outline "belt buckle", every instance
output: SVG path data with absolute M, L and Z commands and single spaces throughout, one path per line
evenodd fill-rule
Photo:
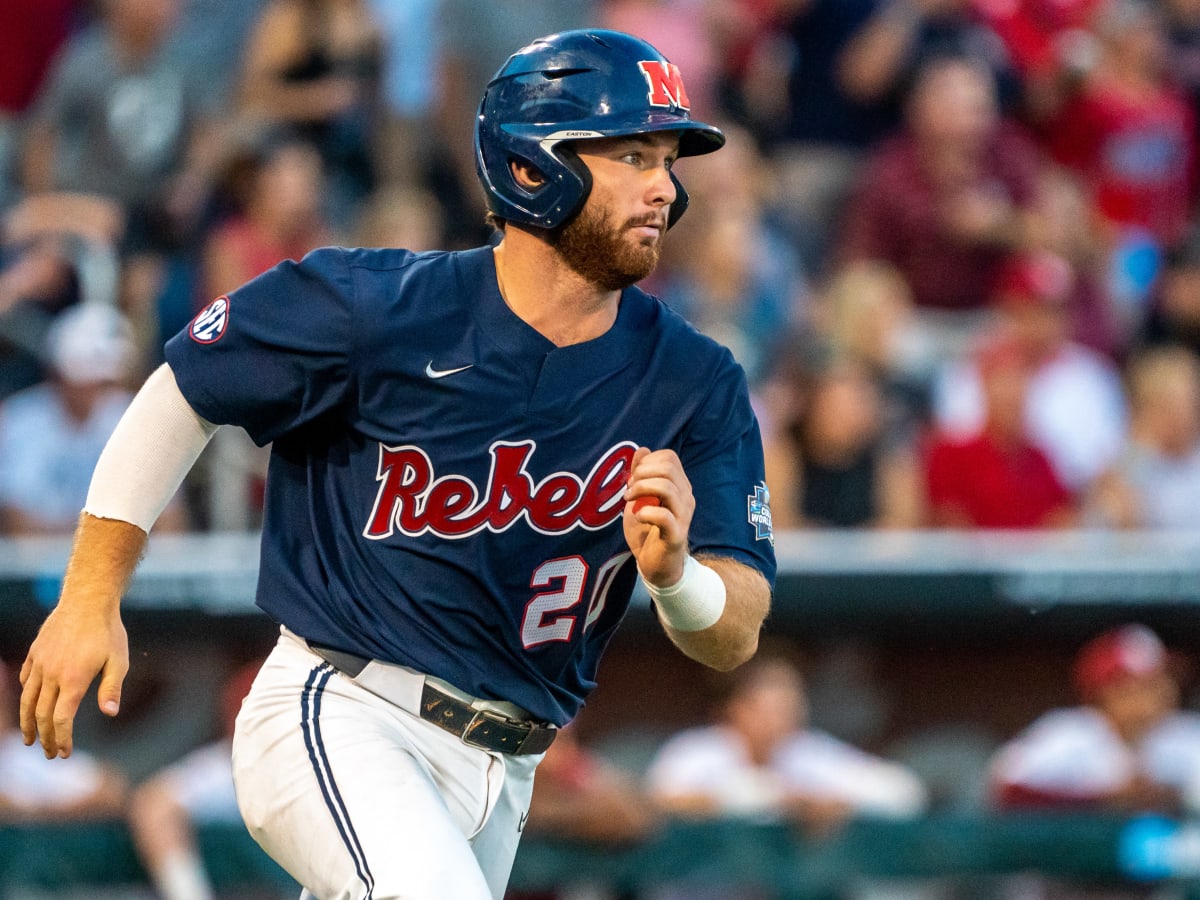
M 467 724 L 462 733 L 461 739 L 466 745 L 482 749 L 503 752 L 511 754 L 519 753 L 525 740 L 533 730 L 533 724 L 512 719 L 494 711 L 486 709 L 476 709 L 471 719 Z M 498 746 L 496 741 L 488 742 L 474 737 L 474 733 L 484 722 L 502 726 L 509 729 L 524 730 L 516 746 L 511 748 Z M 503 743 L 502 737 L 498 743 Z

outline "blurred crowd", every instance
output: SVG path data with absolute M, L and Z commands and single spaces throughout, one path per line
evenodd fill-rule
M 784 527 L 1193 527 L 1200 516 L 1200 233 L 1196 181 L 1200 93 L 1200 0 L 330 0 L 11 0 L 0 7 L 0 516 L 5 534 L 55 533 L 71 528 L 97 448 L 136 385 L 161 361 L 161 346 L 207 302 L 275 264 L 326 243 L 425 249 L 474 247 L 490 239 L 471 149 L 472 118 L 486 82 L 510 52 L 537 35 L 588 24 L 630 31 L 650 40 L 682 67 L 696 116 L 726 129 L 728 148 L 679 166 L 693 200 L 645 287 L 730 347 L 749 375 L 764 433 L 776 525 Z M 265 456 L 242 433 L 223 429 L 160 528 L 242 530 L 257 525 Z
M 693 201 L 645 287 L 730 348 L 746 370 L 763 429 L 776 528 L 1192 528 L 1200 525 L 1200 0 L 307 0 L 8 0 L 0 5 L 0 535 L 67 534 L 74 526 L 98 452 L 139 384 L 161 361 L 161 345 L 209 301 L 279 262 L 324 244 L 459 249 L 490 240 L 471 147 L 472 121 L 485 84 L 511 51 L 539 35 L 594 24 L 646 37 L 682 68 L 696 117 L 725 128 L 728 147 L 677 167 Z M 543 766 L 529 828 L 594 841 L 639 841 L 669 817 L 787 818 L 818 841 L 857 816 L 915 817 L 940 800 L 920 773 L 810 727 L 801 665 L 769 651 L 725 682 L 710 722 L 665 740 L 638 781 L 565 733 Z M 1076 658 L 1077 707 L 1052 710 L 997 751 L 975 784 L 992 805 L 1200 811 L 1200 719 L 1179 709 L 1178 680 L 1158 636 L 1136 625 L 1100 636 Z M 11 730 L 11 677 L 0 676 L 0 771 L 0 818 L 127 815 L 160 895 L 185 900 L 212 896 L 189 828 L 207 817 L 235 817 L 220 724 L 211 747 L 131 790 L 115 770 L 81 753 L 51 779 Z M 161 530 L 253 529 L 259 521 L 266 456 L 240 430 L 222 429 L 157 526 Z M 246 688 L 231 674 L 230 711 Z
M 1153 815 L 1179 819 L 1200 817 L 1200 715 L 1182 702 L 1194 662 L 1166 645 L 1155 631 L 1133 622 L 1093 634 L 1076 647 L 1063 674 L 1059 705 L 1042 710 L 1011 733 L 998 735 L 969 760 L 898 744 L 873 753 L 813 720 L 819 690 L 812 666 L 790 641 L 771 636 L 754 659 L 731 673 L 708 673 L 708 683 L 695 689 L 697 717 L 683 728 L 661 730 L 644 750 L 630 756 L 580 737 L 578 721 L 564 728 L 540 765 L 527 823 L 528 838 L 616 851 L 651 842 L 673 823 L 725 821 L 788 826 L 802 845 L 829 846 L 857 821 L 912 821 L 931 813 L 970 812 L 979 815 L 1034 812 L 1129 817 Z M 200 834 L 205 826 L 240 823 L 232 778 L 230 744 L 234 719 L 261 660 L 226 667 L 210 726 L 192 749 L 133 780 L 118 760 L 79 748 L 69 759 L 49 761 L 23 744 L 15 723 L 15 674 L 0 667 L 0 826 L 24 822 L 123 822 L 154 896 L 167 900 L 212 900 L 220 896 L 275 900 L 296 894 L 269 884 L 214 885 Z M 1152 883 L 1113 886 L 1040 878 L 1026 872 L 1007 879 L 865 880 L 848 877 L 828 900 L 982 900 L 1173 900 L 1181 896 Z M 505 900 L 772 900 L 769 888 L 722 880 L 709 868 L 699 877 L 622 894 L 583 877 L 549 892 L 509 891 Z M 120 900 L 148 900 L 145 890 L 132 887 Z

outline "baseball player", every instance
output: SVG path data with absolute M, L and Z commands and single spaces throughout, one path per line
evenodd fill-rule
M 1133 624 L 1109 630 L 1087 642 L 1077 654 L 1072 672 L 1081 704 L 1047 711 L 997 751 L 989 766 L 989 784 L 995 805 L 1008 808 L 1083 808 L 1192 814 L 1200 809 L 1200 714 L 1180 708 L 1180 685 L 1172 671 L 1168 650 L 1156 633 L 1143 625 Z
M 97 466 L 58 604 L 45 621 L 23 667 L 22 727 L 27 744 L 39 737 L 46 755 L 70 755 L 74 712 L 98 672 L 100 709 L 115 715 L 129 656 L 118 601 L 156 515 L 218 424 L 240 424 L 258 443 L 271 443 L 257 601 L 282 629 L 239 714 L 232 753 L 239 808 L 253 836 L 315 898 L 473 899 L 502 896 L 527 812 L 535 766 L 561 726 L 573 718 L 593 686 L 599 659 L 641 577 L 670 639 L 686 654 L 717 669 L 733 668 L 754 654 L 776 569 L 760 442 L 744 377 L 728 352 L 634 286 L 654 268 L 665 233 L 686 208 L 686 195 L 671 169 L 676 157 L 713 152 L 725 141 L 719 129 L 693 120 L 680 71 L 641 39 L 610 31 L 574 31 L 538 40 L 511 56 L 487 88 L 475 125 L 478 170 L 500 241 L 460 253 L 326 248 L 281 265 L 206 307 L 166 348 L 167 363 L 148 379 Z

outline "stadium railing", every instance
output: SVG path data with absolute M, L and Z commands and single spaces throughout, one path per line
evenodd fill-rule
M 521 890 L 543 890 L 584 883 L 626 892 L 642 892 L 668 885 L 685 888 L 689 885 L 753 887 L 781 900 L 811 900 L 832 895 L 859 880 L 951 879 L 959 886 L 985 882 L 1004 875 L 1032 872 L 1073 882 L 1107 886 L 1172 886 L 1200 898 L 1200 824 L 1165 819 L 1067 815 L 934 815 L 913 822 L 859 820 L 829 838 L 807 839 L 785 824 L 739 821 L 673 822 L 642 844 L 620 847 L 579 844 L 530 835 L 521 843 L 511 885 Z M 128 832 L 119 821 L 81 824 L 29 824 L 0 826 L 0 897 L 19 890 L 55 891 L 90 886 L 146 885 L 146 876 L 137 861 Z M 200 848 L 215 885 L 221 890 L 276 887 L 285 893 L 295 883 L 260 851 L 240 825 L 208 824 L 199 829 Z
M 776 545 L 780 566 L 773 617 L 776 625 L 878 634 L 900 627 L 1022 629 L 1032 620 L 1098 624 L 1148 614 L 1200 636 L 1200 532 L 811 532 L 780 533 Z M 629 889 L 688 879 L 762 882 L 782 898 L 816 898 L 853 878 L 985 878 L 1028 871 L 1121 884 L 1173 882 L 1200 899 L 1200 824 L 1156 819 L 937 813 L 913 822 L 856 822 L 829 842 L 808 841 L 783 826 L 729 822 L 672 825 L 652 841 L 635 847 L 597 848 L 527 837 L 518 860 L 513 883 L 532 888 L 583 880 Z M 252 604 L 258 557 L 257 538 L 250 534 L 156 535 L 125 600 L 126 620 L 167 628 L 239 629 L 264 619 Z M 45 888 L 84 883 L 111 884 L 144 879 L 122 824 L 0 826 L 0 896 L 12 884 Z M 0 540 L 0 654 L 21 651 L 57 598 L 70 543 L 66 539 Z M 202 846 L 219 882 L 287 883 L 287 877 L 259 852 L 239 825 L 201 829 Z

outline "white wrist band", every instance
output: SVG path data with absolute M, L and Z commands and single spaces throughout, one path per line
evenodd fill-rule
M 713 625 L 720 619 L 726 604 L 726 589 L 724 581 L 716 571 L 688 555 L 685 561 L 682 577 L 675 584 L 664 588 L 657 587 L 642 579 L 664 623 L 675 631 L 686 632 L 700 631 Z

